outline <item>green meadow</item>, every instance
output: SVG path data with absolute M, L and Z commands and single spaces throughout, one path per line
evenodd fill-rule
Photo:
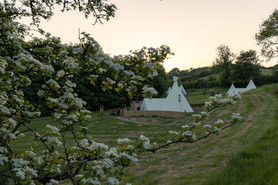
M 234 184 L 255 185 L 268 184 L 273 185 L 278 184 L 278 84 L 261 87 L 242 94 L 242 98 L 234 105 L 218 109 L 210 113 L 209 121 L 220 119 L 229 120 L 232 112 L 240 113 L 243 119 L 231 127 L 224 130 L 220 131 L 218 135 L 214 135 L 195 143 L 190 144 L 186 143 L 177 144 L 160 150 L 155 153 L 143 153 L 138 156 L 139 162 L 126 169 L 127 174 L 123 177 L 122 184 L 130 183 L 134 185 L 148 185 L 169 184 L 173 185 L 196 184 L 215 185 Z M 112 147 L 115 145 L 118 138 L 125 138 L 136 139 L 143 135 L 158 143 L 162 143 L 168 141 L 167 134 L 169 130 L 177 130 L 185 123 L 192 122 L 190 115 L 180 119 L 170 119 L 155 117 L 134 117 L 127 119 L 119 119 L 118 117 L 105 114 L 101 117 L 98 112 L 93 112 L 93 118 L 88 125 L 88 129 L 89 133 L 95 141 L 102 142 Z M 23 150 L 32 147 L 36 150 L 41 147 L 34 144 L 31 135 L 27 135 L 15 146 L 17 150 Z M 44 129 L 47 124 L 55 124 L 47 117 L 34 120 L 30 123 L 30 127 L 35 128 L 38 132 Z M 196 90 L 191 92 L 187 97 L 188 101 L 197 104 L 206 99 L 209 95 Z M 223 94 L 227 91 L 223 89 Z
M 188 89 L 187 92 L 188 94 L 186 96 L 187 99 L 191 106 L 192 105 L 202 105 L 205 101 L 209 100 L 208 99 L 211 95 L 211 91 L 214 91 L 214 93 L 219 93 L 225 95 L 228 90 L 228 89 L 223 88 L 219 88 L 213 89 L 203 88 L 205 89 Z

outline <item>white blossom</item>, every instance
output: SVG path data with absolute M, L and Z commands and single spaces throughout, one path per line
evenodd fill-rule
M 185 132 L 181 134 L 184 136 L 192 136 L 192 132 L 190 131 L 185 131 Z
M 24 166 L 29 164 L 29 162 L 22 159 L 23 158 L 16 159 L 18 158 L 12 158 L 11 161 L 14 167 L 19 168 L 23 167 Z
M 47 183 L 45 184 L 48 185 L 55 185 L 59 183 L 59 181 L 52 179 Z
M 218 98 L 222 98 L 222 94 L 216 94 L 215 97 Z
M 0 132 L 5 133 L 10 133 L 10 131 L 8 129 L 4 128 L 0 128 Z
M 57 77 L 63 77 L 65 75 L 65 71 L 63 70 L 61 70 L 57 72 Z
M 54 68 L 50 65 L 48 65 L 42 64 L 41 68 L 44 70 L 48 71 L 46 72 L 52 72 L 50 73 L 54 72 Z
M 220 119 L 216 122 L 214 123 L 216 124 L 224 124 L 224 121 L 221 119 Z
M 192 117 L 194 117 L 198 119 L 200 119 L 202 116 L 198 114 L 193 114 Z
M 62 114 L 61 114 L 57 112 L 54 113 L 54 118 L 58 119 L 61 118 Z
M 107 156 L 108 155 L 109 156 L 113 156 L 117 157 L 118 155 L 118 150 L 115 148 L 110 148 L 109 150 L 105 152 Z
M 102 166 L 98 165 L 96 165 L 91 168 L 96 171 L 96 174 L 102 176 L 100 177 L 105 177 L 104 170 L 103 172 Z
M 53 103 L 58 103 L 58 99 L 56 98 L 54 98 L 48 97 L 47 100 Z
M 82 108 L 85 104 L 86 106 L 86 102 L 79 98 L 76 98 L 75 101 L 76 106 L 80 108 Z
M 216 131 L 220 131 L 222 129 L 215 126 L 214 127 L 215 132 Z
M 153 146 L 148 142 L 143 142 L 143 145 L 142 145 L 144 149 L 149 149 Z
M 55 80 L 51 79 L 50 79 L 45 83 L 49 84 L 50 87 L 55 89 L 59 89 L 60 87 L 60 86 Z
M 11 118 L 7 118 L 9 119 L 7 120 L 9 124 L 11 124 L 13 127 L 16 126 L 17 121 Z
M 49 140 L 49 142 L 57 144 L 59 146 L 63 145 L 62 144 L 62 142 L 56 137 L 49 136 L 45 139 L 47 139 L 48 142 Z
M 80 144 L 82 147 L 86 147 L 90 144 L 89 143 L 87 139 L 82 139 L 84 140 L 81 140 Z
M 25 173 L 19 168 L 15 168 L 12 170 L 17 171 L 16 174 L 16 176 L 22 179 L 23 181 L 25 178 Z
M 190 128 L 190 126 L 188 125 L 183 125 L 182 128 Z
M 169 131 L 169 134 L 173 135 L 177 135 L 180 134 L 176 131 Z
M 89 178 L 85 181 L 87 182 L 94 185 L 101 185 L 101 184 L 98 178 L 96 177 L 92 178 Z
M 10 113 L 9 109 L 6 107 L 2 105 L 0 105 L 0 109 L 2 113 L 7 114 L 9 115 Z
M 207 112 L 203 111 L 202 110 L 201 115 L 204 115 L 208 116 L 210 114 Z
M 209 125 L 207 124 L 202 127 L 206 128 L 212 128 L 212 125 Z
M 146 137 L 144 135 L 140 135 L 139 141 L 140 140 L 146 142 L 150 142 L 150 140 Z
M 122 138 L 124 139 L 117 139 L 118 144 L 127 143 L 131 142 L 131 140 L 127 138 Z
M 93 150 L 100 149 L 108 150 L 109 149 L 108 146 L 102 143 L 99 143 L 92 140 L 92 143 L 89 147 L 89 149 Z
M 48 130 L 55 134 L 59 134 L 59 130 L 56 126 L 52 126 L 48 124 L 46 127 L 48 129 L 50 129 Z
M 113 177 L 109 177 L 108 182 L 109 184 L 114 185 L 119 185 L 119 181 L 115 178 Z
M 125 153 L 120 153 L 118 157 L 120 157 L 118 158 L 124 157 L 134 162 L 138 162 L 138 159 L 133 157 L 133 156 L 130 155 Z M 149 148 L 144 148 L 147 149 Z
M 109 168 L 113 166 L 114 162 L 108 158 L 104 158 L 102 161 L 102 167 L 105 168 Z
M 30 166 L 25 166 L 24 169 L 25 173 L 31 174 L 33 177 L 37 177 L 38 176 L 37 171 L 38 170 L 33 170 L 35 169 L 28 167 Z
M 69 80 L 68 80 L 65 82 L 68 87 L 76 87 L 76 84 Z
M 194 122 L 192 125 L 197 126 L 199 126 L 201 124 L 199 123 Z
M 11 133 L 9 134 L 9 138 L 13 139 L 17 139 L 16 138 L 15 134 Z
M 153 87 L 149 87 L 146 85 L 145 85 L 142 90 L 143 90 L 143 92 L 144 94 L 149 93 L 156 95 L 157 93 L 157 92 Z
M 4 156 L 0 154 L 0 166 L 3 166 L 6 161 L 7 164 L 8 160 L 8 157 Z
M 232 119 L 241 119 L 242 118 L 239 113 L 232 113 Z
M 82 174 L 79 174 L 75 175 L 75 178 L 83 178 L 85 176 Z
M 44 91 L 42 90 L 38 90 L 37 95 L 39 96 L 43 96 L 44 95 Z

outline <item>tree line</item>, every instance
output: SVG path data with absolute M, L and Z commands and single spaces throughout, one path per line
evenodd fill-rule
M 233 53 L 227 45 L 220 45 L 217 49 L 217 55 L 211 67 L 202 67 L 194 69 L 192 68 L 188 70 L 180 70 L 177 68 L 172 69 L 168 74 L 169 78 L 171 78 L 174 76 L 179 76 L 180 83 L 184 85 L 185 88 L 212 88 L 216 87 L 225 88 L 229 87 L 233 83 L 239 87 L 245 87 L 252 78 L 256 85 L 263 85 L 267 84 L 278 83 L 278 72 L 277 67 L 278 65 L 268 68 L 262 66 L 260 61 L 259 56 L 255 50 L 242 51 L 237 55 Z M 269 73 L 264 75 L 261 70 L 265 70 L 268 69 Z

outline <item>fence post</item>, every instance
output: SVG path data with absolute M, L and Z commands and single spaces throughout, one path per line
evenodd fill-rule
M 100 105 L 100 115 L 102 116 L 104 111 L 104 107 Z

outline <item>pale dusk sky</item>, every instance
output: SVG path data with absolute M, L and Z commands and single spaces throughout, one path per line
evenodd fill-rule
M 245 50 L 253 49 L 259 52 L 260 48 L 256 43 L 254 37 L 257 32 L 262 21 L 268 18 L 273 11 L 278 8 L 278 0 L 161 0 L 111 0 L 117 7 L 116 16 L 109 21 L 103 24 L 91 25 L 94 21 L 92 17 L 86 20 L 83 15 L 77 12 L 71 12 L 61 13 L 58 8 L 51 21 L 43 21 L 41 26 L 53 35 L 61 38 L 63 43 L 78 43 L 78 28 L 82 31 L 89 33 L 97 40 L 102 47 L 105 53 L 113 55 L 124 54 L 128 54 L 130 50 L 140 49 L 144 46 L 149 47 L 158 47 L 161 45 L 168 45 L 175 54 L 163 64 L 167 72 L 175 67 L 177 67 L 181 70 L 198 67 L 211 66 L 216 56 L 217 52 L 216 48 L 222 44 L 228 45 L 233 53 L 238 54 L 241 50 Z M 267 66 L 271 66 L 277 64 L 277 59 L 267 63 L 263 62 L 262 65 Z

